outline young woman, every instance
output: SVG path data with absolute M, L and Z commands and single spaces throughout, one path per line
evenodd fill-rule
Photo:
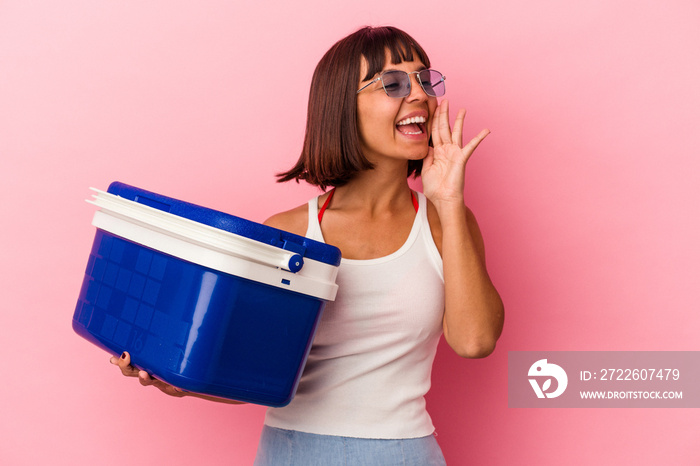
M 431 368 L 441 333 L 460 357 L 479 358 L 491 354 L 503 328 L 503 303 L 486 273 L 483 242 L 476 220 L 464 201 L 465 166 L 471 154 L 490 131 L 484 130 L 463 146 L 462 133 L 465 111 L 458 111 L 454 128 L 450 127 L 447 100 L 436 101 L 445 94 L 445 77 L 430 68 L 430 60 L 419 44 L 405 32 L 391 27 L 366 27 L 337 42 L 319 62 L 311 82 L 305 142 L 300 159 L 292 169 L 280 175 L 279 181 L 303 180 L 328 191 L 308 203 L 270 218 L 265 224 L 338 246 L 343 256 L 337 279 L 339 290 L 336 300 L 326 305 L 296 396 L 287 407 L 268 409 L 255 465 L 439 465 L 444 463 L 423 398 L 430 386 Z M 112 360 L 127 375 L 139 377 L 143 385 L 154 385 L 172 396 L 191 395 L 222 402 L 215 398 L 185 393 L 132 368 L 127 354 Z M 407 183 L 409 175 L 422 176 L 424 193 L 413 192 Z

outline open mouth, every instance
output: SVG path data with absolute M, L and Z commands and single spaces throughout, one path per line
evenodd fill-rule
M 424 134 L 426 131 L 426 118 L 422 116 L 415 116 L 417 117 L 412 117 L 399 121 L 396 125 L 397 130 L 403 134 L 408 135 L 415 135 Z

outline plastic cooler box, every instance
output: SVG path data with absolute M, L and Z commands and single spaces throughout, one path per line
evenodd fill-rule
M 88 201 L 100 207 L 92 220 L 97 229 L 73 320 L 73 328 L 78 334 L 115 355 L 128 351 L 134 365 L 173 385 L 189 391 L 271 406 L 285 406 L 293 398 L 325 303 L 335 298 L 337 268 L 340 262 L 340 251 L 335 247 L 240 218 L 115 182 L 104 192 L 95 189 L 94 199 Z

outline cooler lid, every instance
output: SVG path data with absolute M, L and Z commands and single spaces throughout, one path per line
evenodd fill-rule
M 172 198 L 119 182 L 112 182 L 108 189 L 108 193 L 172 214 L 266 244 L 299 254 L 303 257 L 325 263 L 336 267 L 340 264 L 341 258 L 340 250 L 336 247 L 245 219 L 194 204 Z

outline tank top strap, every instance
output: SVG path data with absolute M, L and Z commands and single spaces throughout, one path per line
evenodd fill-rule
M 318 200 L 320 196 L 318 196 L 313 198 L 308 201 L 308 217 L 307 230 L 305 236 L 316 241 L 325 242 L 320 228 L 318 208 Z
M 427 199 L 423 193 L 417 192 L 417 201 L 419 205 L 418 214 L 421 225 L 421 235 L 430 259 L 443 280 L 444 280 L 443 271 L 443 265 L 442 258 L 432 236 L 432 232 L 428 218 L 428 210 Z

